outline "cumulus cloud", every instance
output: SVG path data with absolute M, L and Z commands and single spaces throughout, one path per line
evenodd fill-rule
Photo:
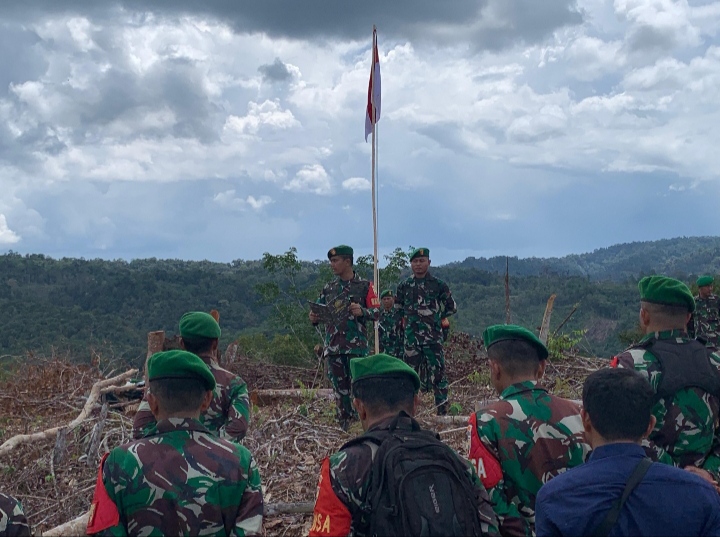
M 251 134 L 256 134 L 264 126 L 275 129 L 286 129 L 300 125 L 290 110 L 282 110 L 279 101 L 275 100 L 273 101 L 267 100 L 262 103 L 250 102 L 248 105 L 248 114 L 242 117 L 232 116 L 228 117 L 226 124 L 226 128 L 240 133 Z
M 264 80 L 272 83 L 275 82 L 287 82 L 293 78 L 293 74 L 286 64 L 282 62 L 279 58 L 276 58 L 272 64 L 267 64 L 261 65 L 258 69 Z
M 329 195 L 332 191 L 332 182 L 323 166 L 319 164 L 314 164 L 305 166 L 297 172 L 294 178 L 283 187 L 286 190 L 297 192 L 307 192 L 319 195 Z
M 347 190 L 352 191 L 366 191 L 371 190 L 371 182 L 367 179 L 359 177 L 355 177 L 342 181 L 342 187 Z
M 272 198 L 266 195 L 262 195 L 257 198 L 251 195 L 247 196 L 246 198 L 238 197 L 234 188 L 226 191 L 218 193 L 213 197 L 213 201 L 222 208 L 238 211 L 244 211 L 249 208 L 255 211 L 259 211 L 273 202 Z
M 9 245 L 18 243 L 22 239 L 19 235 L 9 228 L 4 214 L 0 214 L 0 244 Z

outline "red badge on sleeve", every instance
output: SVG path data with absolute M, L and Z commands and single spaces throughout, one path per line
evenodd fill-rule
M 477 432 L 477 421 L 476 414 L 474 413 L 469 417 L 470 439 L 470 445 L 469 458 L 473 464 L 486 489 L 489 489 L 497 485 L 502 478 L 502 471 L 500 463 L 490 452 L 485 446 L 480 439 Z
M 117 525 L 120 520 L 119 513 L 115 504 L 109 496 L 105 488 L 103 480 L 103 466 L 109 454 L 110 453 L 106 453 L 100 462 L 93 500 L 90 508 L 87 529 L 87 533 L 91 535 Z
M 351 525 L 351 515 L 348 509 L 335 494 L 332 488 L 330 478 L 329 459 L 325 458 L 322 465 L 317 497 L 313 515 L 312 525 L 309 533 L 309 537 L 333 536 L 344 537 L 349 534 Z
M 615 356 L 611 359 L 610 363 L 610 367 L 613 368 L 617 368 L 617 367 L 619 363 L 619 356 Z

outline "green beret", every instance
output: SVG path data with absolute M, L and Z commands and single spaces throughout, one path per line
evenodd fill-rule
M 411 252 L 410 256 L 410 260 L 414 259 L 416 257 L 429 257 L 429 249 L 425 248 L 416 248 Z
M 380 297 L 381 299 L 385 297 L 394 297 L 393 292 L 391 289 L 387 289 L 383 291 L 382 291 L 380 295 Z
M 696 283 L 698 287 L 702 287 L 712 285 L 714 281 L 714 277 L 707 275 L 703 276 L 702 276 L 697 279 Z
M 685 306 L 689 312 L 695 311 L 695 302 L 692 294 L 689 289 L 683 282 L 669 277 L 655 275 L 645 277 L 640 280 L 638 284 L 641 300 L 646 302 L 672 306 Z
M 414 369 L 401 360 L 386 354 L 377 354 L 372 356 L 359 358 L 354 358 L 350 360 L 350 370 L 353 383 L 364 379 L 386 377 L 394 377 L 404 375 L 408 376 L 412 379 L 416 392 L 420 387 L 420 378 Z
M 483 341 L 487 350 L 494 344 L 500 341 L 514 340 L 521 341 L 525 341 L 531 344 L 536 350 L 540 360 L 545 360 L 548 356 L 548 351 L 546 347 L 534 333 L 523 327 L 515 325 L 494 325 L 487 328 L 483 334 Z
M 350 246 L 344 245 L 339 245 L 329 250 L 327 255 L 328 259 L 332 258 L 332 257 L 337 255 L 344 256 L 353 256 L 353 250 Z
M 182 350 L 170 350 L 156 353 L 152 355 L 148 361 L 147 368 L 149 381 L 165 379 L 197 379 L 203 382 L 207 390 L 214 390 L 216 386 L 216 381 L 209 367 L 205 362 L 195 354 Z
M 196 338 L 198 337 L 212 339 L 218 339 L 221 334 L 221 330 L 219 324 L 210 314 L 203 312 L 187 312 L 181 318 L 179 324 L 180 333 L 181 337 Z

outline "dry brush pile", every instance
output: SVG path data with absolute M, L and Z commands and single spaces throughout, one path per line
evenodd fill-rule
M 131 438 L 132 422 L 132 405 L 94 388 L 99 398 L 93 403 L 91 390 L 100 381 L 119 372 L 101 372 L 97 366 L 72 364 L 68 359 L 35 360 L 33 364 L 20 365 L 9 380 L 3 382 L 0 397 L 0 442 L 7 442 L 10 438 L 60 428 L 57 434 L 39 435 L 8 450 L 0 446 L 0 491 L 16 496 L 22 501 L 30 523 L 38 534 L 81 515 L 89 508 L 97 472 L 97 462 L 101 455 Z M 226 355 L 224 366 L 242 375 L 251 390 L 297 388 L 297 397 L 275 399 L 254 408 L 250 431 L 243 444 L 254 454 L 260 469 L 267 504 L 312 502 L 315 496 L 318 472 L 322 460 L 350 438 L 361 431 L 358 423 L 347 433 L 335 426 L 333 400 L 317 391 L 327 387 L 322 368 L 304 369 L 263 364 Z M 479 341 L 459 333 L 448 344 L 447 361 L 452 406 L 451 413 L 465 417 L 480 403 L 494 397 L 485 365 L 486 356 Z M 602 363 L 599 359 L 569 358 L 549 366 L 547 385 L 566 396 L 576 398 L 584 377 Z M 443 439 L 463 453 L 466 449 L 467 437 L 464 420 L 436 422 L 431 394 L 424 394 L 419 419 L 425 426 L 439 431 Z M 306 533 L 312 518 L 309 514 L 266 515 L 265 530 L 267 536 L 298 535 Z M 76 427 L 63 428 L 74 420 Z M 88 415 L 80 416 L 85 407 Z

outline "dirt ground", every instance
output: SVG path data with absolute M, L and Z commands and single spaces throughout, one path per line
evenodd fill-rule
M 327 387 L 322 370 L 286 367 L 253 362 L 241 357 L 226 355 L 224 367 L 241 374 L 250 389 L 303 388 L 301 398 L 254 408 L 250 430 L 243 443 L 254 454 L 262 476 L 265 503 L 312 502 L 315 496 L 318 472 L 323 459 L 362 430 L 357 423 L 346 433 L 337 427 L 334 418 L 334 404 L 330 399 L 316 396 L 315 388 Z M 20 499 L 36 535 L 78 516 L 89 509 L 97 473 L 97 461 L 101 455 L 131 438 L 132 412 L 127 412 L 128 401 L 108 401 L 108 414 L 100 431 L 100 405 L 75 429 L 59 437 L 20 445 L 0 458 L 0 490 Z M 12 379 L 2 383 L 0 395 L 0 443 L 16 435 L 32 433 L 67 424 L 78 416 L 95 381 L 121 372 L 102 371 L 98 365 L 76 365 L 65 359 L 34 359 L 32 364 L 21 364 Z M 457 333 L 447 347 L 447 372 L 450 383 L 451 414 L 467 415 L 485 401 L 495 397 L 487 375 L 486 356 L 479 340 Z M 585 376 L 602 365 L 602 360 L 574 357 L 550 363 L 545 385 L 560 395 L 577 398 Z M 467 432 L 463 424 L 436 425 L 430 418 L 434 413 L 431 394 L 425 394 L 418 418 L 424 426 L 437 430 L 446 442 L 462 453 L 467 451 Z M 265 518 L 265 534 L 269 536 L 306 535 L 311 519 L 311 515 L 283 515 Z

